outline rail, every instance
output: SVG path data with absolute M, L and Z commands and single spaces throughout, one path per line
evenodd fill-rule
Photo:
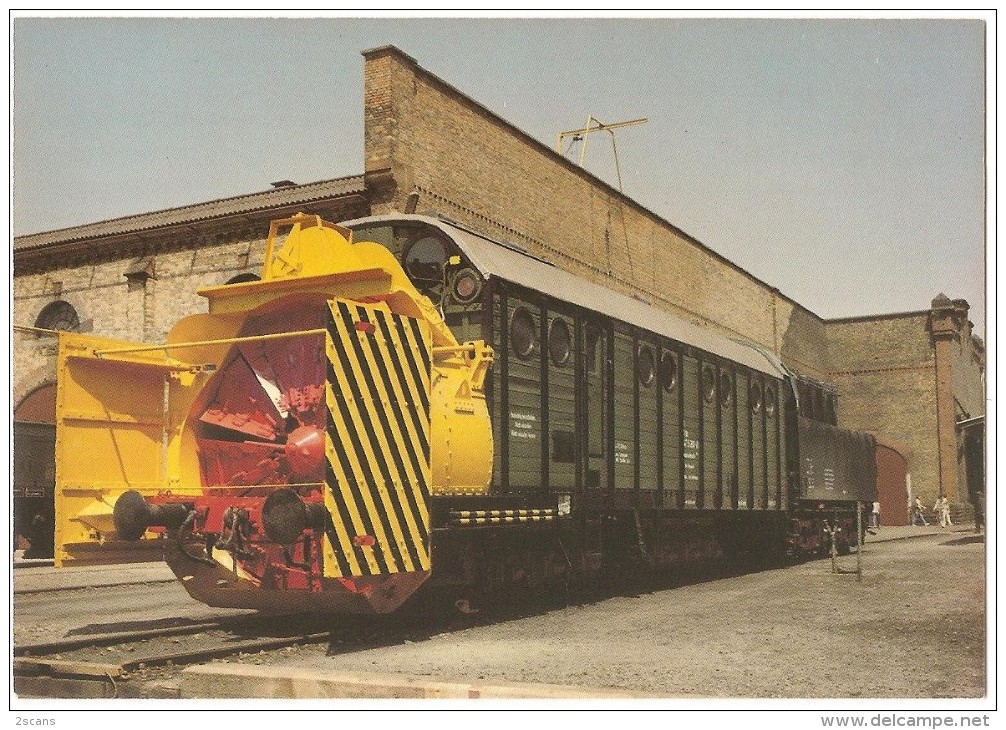
M 272 617 L 255 614 L 214 619 L 173 626 L 162 626 L 59 639 L 55 641 L 14 645 L 12 666 L 16 691 L 27 697 L 143 697 L 149 671 L 159 668 L 170 673 L 185 666 L 230 656 L 277 650 L 299 645 L 323 643 L 338 639 L 353 642 L 352 628 L 336 630 L 327 616 L 291 615 L 279 622 Z

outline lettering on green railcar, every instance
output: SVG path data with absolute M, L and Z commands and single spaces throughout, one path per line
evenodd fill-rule
M 699 440 L 690 437 L 689 431 L 685 429 L 683 442 L 684 446 L 683 457 L 685 461 L 685 477 L 686 481 L 698 481 Z
M 615 464 L 631 465 L 633 463 L 630 449 L 627 443 L 620 441 L 615 441 Z
M 695 496 L 699 479 L 699 449 L 700 445 L 698 440 L 690 437 L 689 429 L 684 429 L 683 436 L 683 447 L 682 455 L 684 462 L 684 481 L 686 485 L 686 494 L 685 505 L 693 508 L 696 504 Z
M 539 432 L 538 419 L 534 414 L 510 411 L 510 436 L 513 438 L 534 440 L 539 437 Z
M 808 493 L 813 491 L 817 488 L 815 472 L 815 463 L 813 458 L 805 455 L 804 460 L 804 477 L 806 489 Z

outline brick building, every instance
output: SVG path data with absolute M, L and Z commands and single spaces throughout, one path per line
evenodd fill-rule
M 130 340 L 159 341 L 180 317 L 205 310 L 196 288 L 254 275 L 261 267 L 269 221 L 301 210 L 337 220 L 401 210 L 435 211 L 498 239 L 510 241 L 583 277 L 638 296 L 694 323 L 752 341 L 774 352 L 794 371 L 838 387 L 840 424 L 879 432 L 906 445 L 916 492 L 928 500 L 943 492 L 959 503 L 967 501 L 964 435 L 959 426 L 984 415 L 984 349 L 971 332 L 965 301 L 937 298 L 929 311 L 826 321 L 553 151 L 429 72 L 395 47 L 365 51 L 365 145 L 363 175 L 305 184 L 284 184 L 264 192 L 15 238 L 14 245 L 14 324 L 21 328 L 81 329 Z M 19 328 L 14 332 L 15 421 L 42 424 L 53 421 L 55 372 L 53 339 Z M 20 475 L 33 474 L 24 459 Z
M 930 506 L 941 493 L 960 506 L 974 502 L 984 487 L 981 472 L 982 449 L 971 443 L 984 432 L 973 427 L 983 425 L 985 352 L 982 340 L 973 334 L 966 300 L 952 300 L 942 294 L 933 299 L 930 309 L 912 312 L 830 320 L 825 323 L 829 348 L 829 380 L 841 393 L 840 423 L 849 428 L 873 431 L 902 446 L 909 460 L 914 491 Z

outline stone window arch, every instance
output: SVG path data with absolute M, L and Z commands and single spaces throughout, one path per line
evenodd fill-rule
M 50 303 L 43 308 L 36 319 L 34 326 L 41 329 L 56 330 L 73 332 L 80 331 L 81 325 L 79 315 L 73 306 L 64 300 L 57 300 Z

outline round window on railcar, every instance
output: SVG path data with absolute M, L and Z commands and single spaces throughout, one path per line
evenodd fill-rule
M 710 367 L 704 369 L 702 377 L 702 386 L 703 396 L 706 402 L 712 402 L 715 396 L 716 386 L 716 375 L 714 369 Z
M 569 363 L 571 352 L 571 337 L 568 324 L 562 318 L 554 318 L 549 326 L 548 339 L 549 354 L 552 362 L 556 367 L 562 367 Z
M 774 387 L 770 384 L 765 384 L 765 391 L 764 402 L 766 414 L 770 416 L 774 415 L 776 404 L 776 396 Z
M 649 346 L 643 345 L 639 345 L 637 352 L 637 375 L 640 383 L 644 386 L 649 387 L 653 382 L 655 378 L 655 360 L 653 350 Z
M 447 247 L 443 240 L 434 236 L 425 236 L 413 241 L 403 253 L 403 261 L 406 272 L 413 282 L 429 285 L 442 284 L 444 280 L 444 271 L 448 258 L 448 252 Z
M 479 274 L 470 268 L 466 267 L 457 272 L 453 278 L 452 292 L 455 299 L 462 304 L 468 304 L 476 300 L 481 292 L 482 286 L 482 280 Z
M 662 387 L 668 392 L 674 389 L 678 380 L 678 366 L 676 356 L 671 352 L 665 351 L 661 357 L 659 374 Z
M 538 343 L 538 331 L 534 319 L 528 310 L 523 307 L 519 307 L 513 311 L 510 321 L 510 344 L 513 351 L 519 358 L 526 359 L 531 357 L 535 351 Z
M 753 381 L 750 386 L 749 391 L 749 401 L 752 412 L 756 414 L 760 412 L 762 405 L 762 386 L 760 381 Z
M 733 382 L 730 374 L 726 372 L 722 372 L 720 375 L 719 389 L 720 388 L 720 404 L 725 407 L 731 404 L 733 397 Z

